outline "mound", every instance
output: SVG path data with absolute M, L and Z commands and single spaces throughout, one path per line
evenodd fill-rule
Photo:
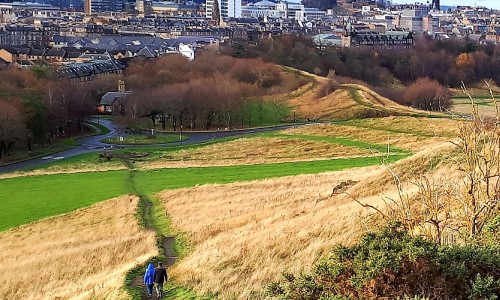
M 295 92 L 286 97 L 274 100 L 295 108 L 296 116 L 301 119 L 327 120 L 378 117 L 409 115 L 424 114 L 424 112 L 408 107 L 400 105 L 391 100 L 381 96 L 375 92 L 364 86 L 356 84 L 342 84 L 339 89 L 330 94 L 320 98 L 316 95 L 323 84 L 327 84 L 327 78 L 301 72 L 304 76 L 308 76 L 313 79 L 316 83 L 304 86 Z M 444 114 L 433 112 L 432 115 L 441 116 Z
M 126 196 L 100 203 L 71 213 L 48 219 L 0 233 L 0 295 L 5 299 L 125 299 L 130 298 L 123 289 L 124 278 L 128 270 L 157 254 L 154 233 L 145 230 L 138 225 L 136 215 L 138 199 Z
M 137 164 L 146 169 L 185 167 L 214 166 L 247 165 L 256 164 L 288 162 L 319 160 L 366 156 L 372 155 L 369 150 L 351 147 L 326 142 L 305 140 L 298 138 L 294 139 L 274 137 L 262 138 L 255 138 L 242 138 L 224 143 L 219 143 L 205 147 L 182 150 L 162 156 L 159 160 L 141 163 Z
M 159 195 L 171 217 L 173 225 L 181 231 L 189 233 L 194 250 L 175 266 L 171 273 L 176 280 L 193 288 L 200 293 L 217 293 L 221 299 L 234 299 L 263 298 L 262 292 L 269 283 L 278 279 L 284 271 L 296 274 L 311 267 L 316 260 L 337 244 L 350 244 L 356 241 L 367 224 L 362 220 L 370 212 L 357 203 L 353 197 L 363 202 L 384 209 L 384 197 L 399 197 L 388 168 L 380 166 L 314 175 L 305 175 L 226 185 L 207 185 L 179 190 L 163 192 Z M 441 142 L 393 165 L 393 169 L 403 178 L 409 178 L 416 173 L 433 167 L 437 157 L 452 148 L 448 142 Z M 406 191 L 409 195 L 417 191 L 410 186 Z

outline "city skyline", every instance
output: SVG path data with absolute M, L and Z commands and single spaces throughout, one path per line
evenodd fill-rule
M 495 9 L 500 9 L 500 0 L 462 0 L 458 5 L 469 6 L 482 6 Z M 399 0 L 393 0 L 392 2 L 395 4 L 409 4 L 417 2 L 424 3 L 426 3 L 426 1 L 421 1 Z M 441 0 L 441 6 L 457 6 L 457 2 L 456 0 Z M 431 2 L 433 1 L 428 1 Z

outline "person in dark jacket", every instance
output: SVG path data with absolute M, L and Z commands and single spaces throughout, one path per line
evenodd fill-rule
M 156 284 L 156 288 L 157 296 L 158 298 L 162 298 L 163 294 L 163 286 L 164 282 L 167 282 L 168 278 L 166 270 L 163 266 L 163 262 L 159 262 L 154 274 L 155 279 L 153 280 Z
M 154 283 L 155 273 L 155 271 L 153 263 L 149 263 L 148 267 L 146 270 L 144 277 L 144 283 L 147 287 L 148 295 L 151 296 L 152 296 Z

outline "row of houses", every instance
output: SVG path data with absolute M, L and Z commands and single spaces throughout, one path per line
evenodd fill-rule
M 0 58 L 7 63 L 32 62 L 43 61 L 54 64 L 62 64 L 83 62 L 89 60 L 89 55 L 97 56 L 102 55 L 108 56 L 114 59 L 119 59 L 136 57 L 140 56 L 148 58 L 158 57 L 169 54 L 179 53 L 191 60 L 194 59 L 195 51 L 202 49 L 211 49 L 218 50 L 219 40 L 215 37 L 183 37 L 175 39 L 165 39 L 143 36 L 100 36 L 77 38 L 79 37 L 60 37 L 56 36 L 49 48 L 44 48 L 8 45 L 0 45 Z

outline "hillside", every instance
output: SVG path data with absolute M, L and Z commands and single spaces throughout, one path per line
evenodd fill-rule
M 155 237 L 153 232 L 147 231 L 139 226 L 136 219 L 136 213 L 138 202 L 137 198 L 126 196 L 110 200 L 73 212 L 26 225 L 0 233 L 0 294 L 3 299 L 130 299 L 123 287 L 125 273 L 139 263 L 143 263 L 158 253 L 154 246 Z
M 269 101 L 273 101 L 294 108 L 298 120 L 311 120 L 326 121 L 342 119 L 362 118 L 396 116 L 444 116 L 444 114 L 437 112 L 426 112 L 398 104 L 393 101 L 381 96 L 372 90 L 364 86 L 356 84 L 342 84 L 333 92 L 325 96 L 319 96 L 319 91 L 323 85 L 328 84 L 328 78 L 313 75 L 305 72 L 300 72 L 304 76 L 310 77 L 313 81 L 302 86 L 291 93 L 285 95 L 269 96 L 265 98 Z
M 392 176 L 383 165 L 315 175 L 307 175 L 223 185 L 208 185 L 173 191 L 165 191 L 158 194 L 170 216 L 173 224 L 179 231 L 188 233 L 193 249 L 172 271 L 172 275 L 182 283 L 194 288 L 201 294 L 217 292 L 221 299 L 233 299 L 262 298 L 265 286 L 280 277 L 282 272 L 290 272 L 296 274 L 309 269 L 318 258 L 326 254 L 335 244 L 353 244 L 368 224 L 363 221 L 368 211 L 355 202 L 354 198 L 384 208 L 384 197 L 397 197 L 397 190 L 392 183 Z M 451 148 L 449 142 L 440 142 L 392 166 L 404 178 L 410 178 L 415 171 L 428 169 L 432 161 Z M 413 188 L 408 190 L 410 194 L 416 192 Z
M 48 169 L 16 174 L 0 180 L 4 199 L 0 203 L 0 211 L 4 211 L 3 230 L 0 234 L 0 275 L 0 282 L 4 282 L 0 295 L 15 298 L 39 299 L 47 295 L 68 298 L 75 294 L 83 298 L 113 299 L 128 298 L 123 289 L 125 274 L 131 270 L 143 273 L 143 264 L 162 251 L 157 246 L 156 237 L 163 236 L 180 241 L 175 247 L 181 259 L 168 271 L 174 284 L 167 287 L 170 299 L 192 289 L 188 297 L 214 295 L 221 299 L 262 299 L 267 285 L 281 276 L 282 272 L 297 273 L 308 270 L 336 244 L 355 244 L 366 229 L 376 225 L 377 219 L 368 219 L 372 212 L 361 206 L 356 200 L 384 209 L 388 198 L 396 199 L 399 194 L 388 166 L 403 180 L 413 180 L 417 176 L 431 171 L 438 177 L 446 175 L 456 179 L 456 169 L 450 167 L 443 158 L 454 157 L 456 148 L 449 142 L 457 139 L 460 121 L 447 118 L 427 118 L 429 114 L 399 105 L 362 86 L 345 83 L 326 96 L 318 97 L 318 90 L 328 79 L 305 74 L 310 80 L 291 93 L 286 92 L 289 87 L 278 87 L 263 100 L 270 106 L 277 104 L 288 109 L 287 119 L 295 112 L 298 120 L 314 119 L 334 122 L 292 126 L 285 130 L 255 133 L 243 136 L 209 141 L 205 144 L 174 147 L 156 146 L 115 150 L 117 159 L 100 163 L 97 152 L 55 162 Z M 24 275 L 33 278 L 29 287 L 11 275 L 19 269 L 31 269 Z M 414 197 L 419 189 L 409 184 L 404 186 L 408 198 Z M 134 196 L 127 196 L 105 200 L 126 193 L 141 195 L 142 207 Z M 76 283 L 67 281 L 77 272 L 81 280 Z M 143 229 L 139 224 L 151 228 L 156 226 L 157 233 Z M 144 292 L 144 287 L 139 285 L 136 290 Z

